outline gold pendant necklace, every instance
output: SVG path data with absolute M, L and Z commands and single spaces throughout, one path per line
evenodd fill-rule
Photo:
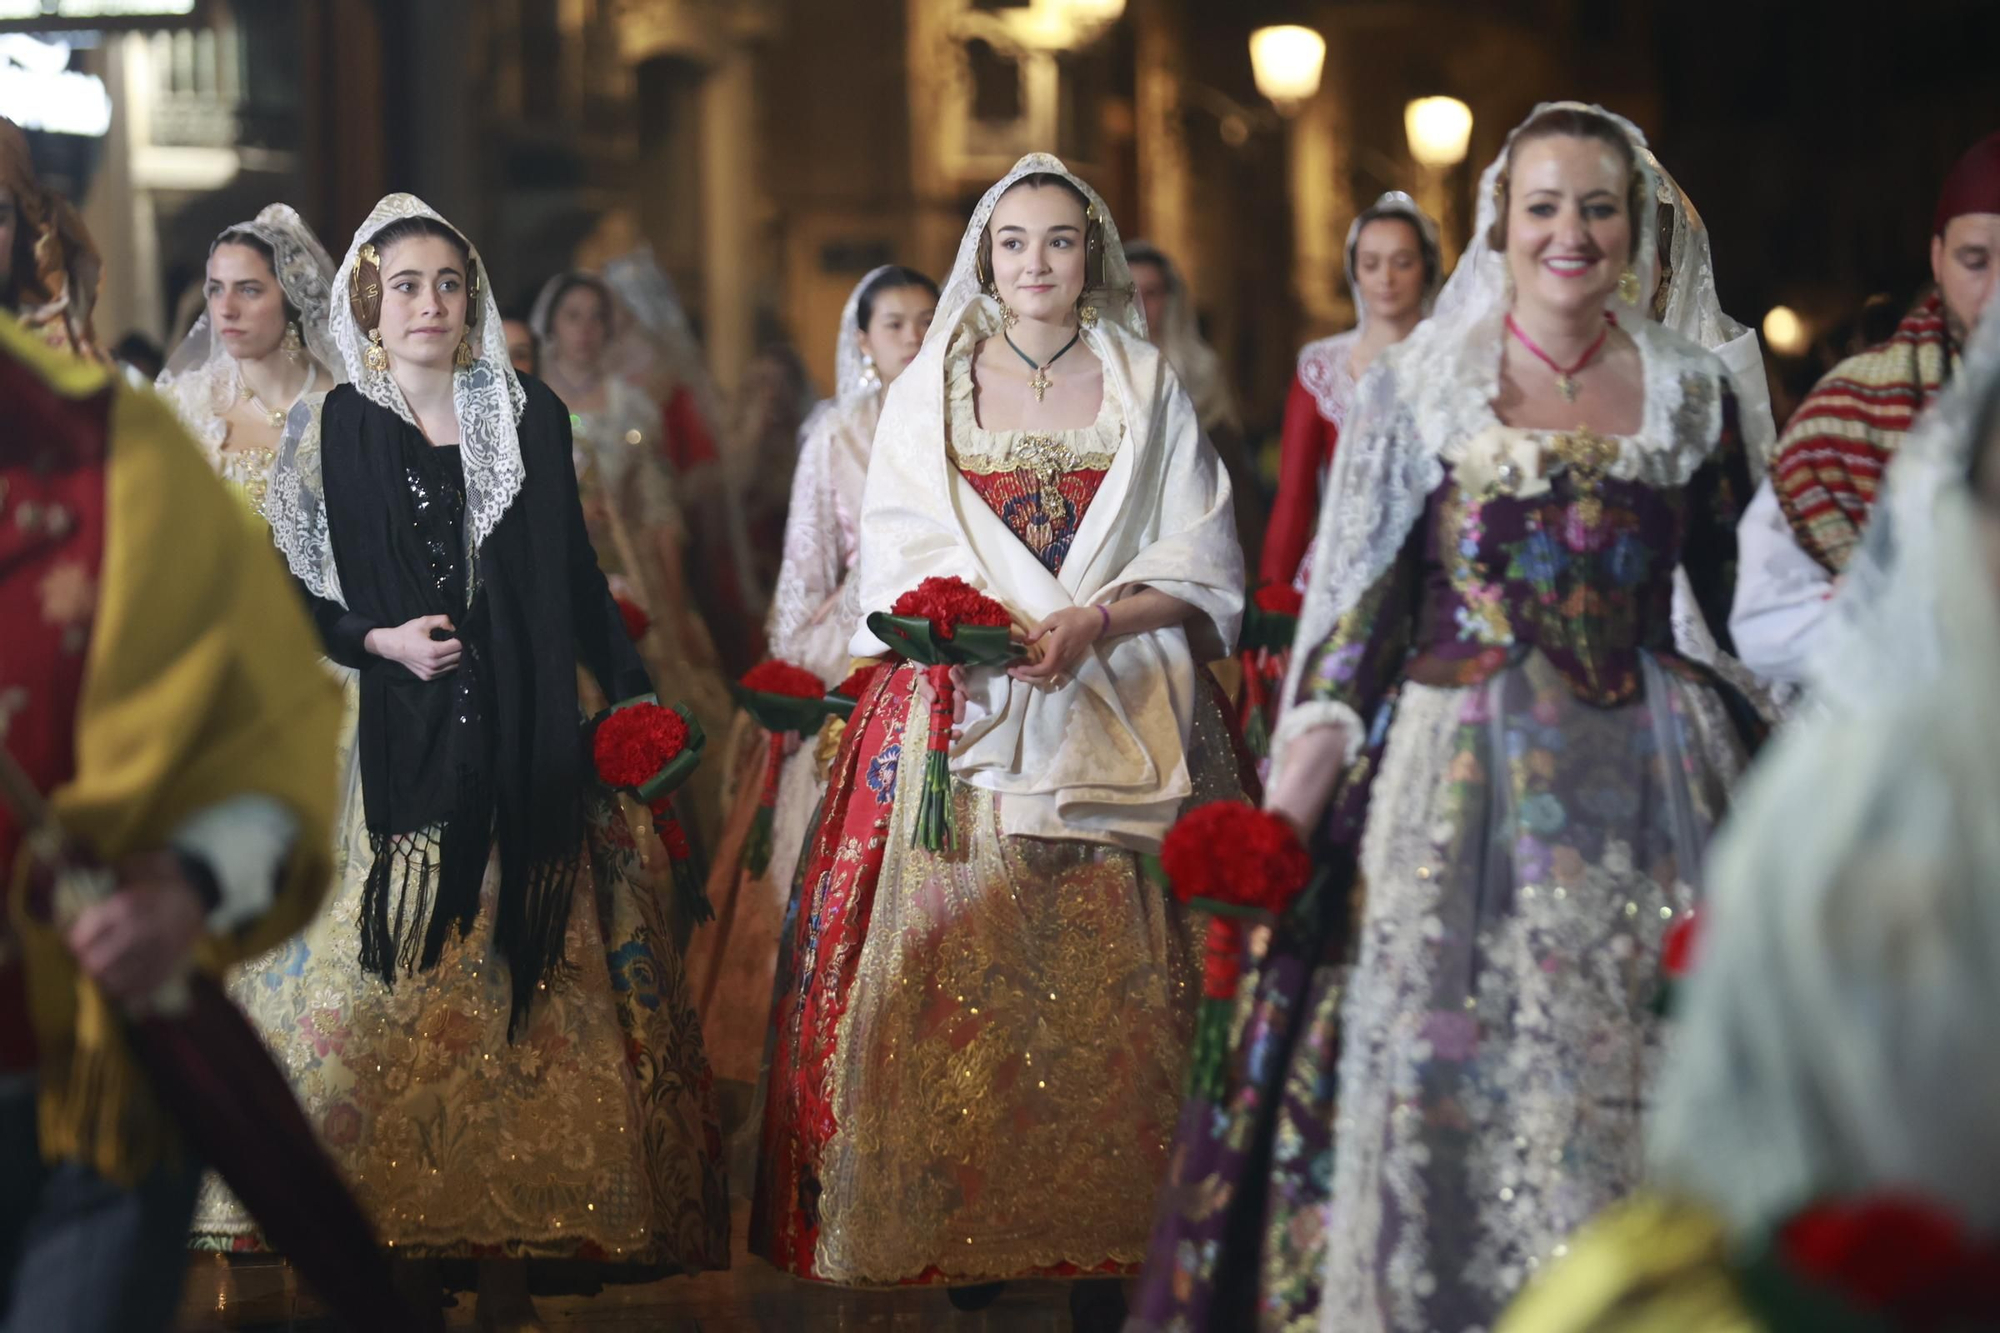
M 1003 337 L 1007 343 L 1034 373 L 1028 385 L 1034 393 L 1038 403 L 1043 401 L 1046 393 L 1053 385 L 1047 374 L 1048 369 L 1080 341 L 1081 331 L 1080 327 L 1067 343 L 1045 363 L 1038 364 L 1015 344 L 1010 335 L 1003 328 Z

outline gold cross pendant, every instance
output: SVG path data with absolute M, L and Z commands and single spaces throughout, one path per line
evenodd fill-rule
M 1046 377 L 1046 367 L 1038 367 L 1034 376 L 1028 384 L 1039 403 L 1043 400 L 1048 389 L 1052 387 L 1052 382 Z
M 1569 375 L 1563 375 L 1558 377 L 1557 384 L 1558 390 L 1567 402 L 1573 403 L 1577 400 L 1579 393 L 1579 386 L 1573 377 Z

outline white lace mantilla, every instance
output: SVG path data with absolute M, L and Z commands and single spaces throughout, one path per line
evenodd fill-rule
M 284 554 L 292 574 L 314 594 L 346 607 L 331 544 L 324 501 L 321 442 L 324 395 L 314 395 L 294 406 L 288 418 L 278 446 L 261 512 L 271 527 L 275 543 Z
M 241 371 L 213 330 L 206 308 L 172 353 L 154 386 L 202 447 L 211 466 L 231 481 L 261 490 L 273 450 L 257 449 L 255 475 L 246 474 L 243 461 L 225 453 L 229 427 L 224 417 L 244 395 Z M 270 248 L 273 271 L 284 297 L 296 312 L 301 353 L 319 368 L 309 377 L 300 397 L 323 392 L 342 377 L 342 360 L 330 332 L 332 262 L 318 239 L 295 210 L 284 204 L 271 204 L 251 220 L 234 224 L 223 232 L 252 234 Z
M 460 429 L 460 451 L 466 489 L 465 528 L 468 552 L 476 552 L 507 510 L 525 479 L 517 426 L 525 407 L 526 396 L 512 368 L 492 278 L 474 246 L 469 259 L 477 277 L 467 316 L 475 364 L 453 375 L 454 412 Z M 450 227 L 442 216 L 414 195 L 398 193 L 381 199 L 355 234 L 335 278 L 331 327 L 350 380 L 365 397 L 415 426 L 416 421 L 392 374 L 368 369 L 365 359 L 369 338 L 356 320 L 350 294 L 361 247 L 391 222 L 422 216 Z
M 1343 424 L 1354 400 L 1356 382 L 1351 372 L 1351 356 L 1360 333 L 1357 329 L 1309 343 L 1300 352 L 1297 361 L 1297 374 L 1302 385 L 1311 394 L 1320 413 L 1327 422 L 1337 427 Z

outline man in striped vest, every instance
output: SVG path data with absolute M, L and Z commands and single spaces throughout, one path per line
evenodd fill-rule
M 1958 367 L 1959 350 L 1984 310 L 2000 273 L 2000 132 L 1975 144 L 1947 176 L 1935 213 L 1931 257 L 1935 287 L 1901 322 L 1888 340 L 1838 364 L 1802 402 L 1777 443 L 1766 477 L 1741 521 L 1738 584 L 1730 625 L 1740 657 L 1752 670 L 1779 683 L 1800 684 L 1829 599 L 1864 528 L 1882 473 L 1915 421 Z

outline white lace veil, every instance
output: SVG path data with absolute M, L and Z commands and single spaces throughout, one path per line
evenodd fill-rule
M 1356 312 L 1356 333 L 1365 328 L 1368 318 L 1367 306 L 1361 294 L 1357 269 L 1358 240 L 1367 223 L 1387 217 L 1400 217 L 1410 222 L 1417 232 L 1426 273 L 1421 309 L 1426 316 L 1430 314 L 1445 278 L 1441 245 L 1436 222 L 1420 208 L 1412 197 L 1403 191 L 1391 190 L 1382 194 L 1350 223 L 1343 251 L 1346 277 Z
M 1144 313 L 1135 295 L 1131 274 L 1114 220 L 1100 195 L 1052 154 L 1031 153 L 1021 159 L 981 197 L 969 220 L 950 275 L 940 295 L 937 312 L 925 339 L 924 348 L 947 344 L 973 304 L 984 303 L 998 316 L 1000 304 L 984 290 L 977 271 L 980 243 L 998 200 L 1025 177 L 1041 173 L 1059 176 L 1075 187 L 1088 200 L 1088 213 L 1096 226 L 1100 255 L 1092 261 L 1093 278 L 1082 299 L 1093 323 L 1110 323 L 1143 340 L 1147 335 Z
M 1672 242 L 1665 260 L 1666 289 L 1655 297 L 1654 315 L 1662 324 L 1715 353 L 1728 368 L 1737 402 L 1739 428 L 1754 477 L 1761 479 L 1776 436 L 1766 373 L 1758 333 L 1727 315 L 1719 305 L 1708 232 L 1694 204 L 1649 149 L 1645 154 L 1657 180 L 1658 202 L 1673 209 Z
M 689 389 L 701 416 L 720 446 L 723 421 L 722 400 L 672 279 L 665 273 L 649 244 L 645 244 L 605 263 L 602 279 L 632 321 L 613 342 L 612 363 L 620 372 L 653 393 L 650 379 L 656 370 L 664 369 L 674 382 Z
M 1738 409 L 1738 427 L 1754 480 L 1761 478 L 1776 435 L 1758 334 L 1723 313 L 1719 305 L 1708 233 L 1692 201 L 1650 150 L 1644 151 L 1656 179 L 1656 204 L 1670 210 L 1670 245 L 1662 267 L 1655 270 L 1652 314 L 1666 327 L 1718 355 L 1728 370 Z M 1721 651 L 1700 609 L 1684 570 L 1676 570 L 1672 616 L 1676 643 L 1683 656 L 1715 669 L 1768 716 L 1776 714 L 1767 686 L 1737 660 Z
M 454 371 L 453 395 L 466 493 L 465 528 L 468 551 L 476 552 L 518 494 L 525 475 L 517 428 L 527 400 L 507 354 L 504 329 L 488 271 L 470 240 L 468 335 L 475 358 L 471 367 Z M 342 601 L 328 541 L 321 486 L 318 414 L 305 412 L 302 403 L 289 418 L 266 500 L 266 516 L 294 574 L 319 596 Z M 333 282 L 331 336 L 356 391 L 415 426 L 415 418 L 390 372 L 367 367 L 368 335 L 358 324 L 353 298 L 362 248 L 391 222 L 421 216 L 451 227 L 442 216 L 414 196 L 398 193 L 383 198 L 357 230 Z
M 2000 1051 L 1991 1039 L 1991 1017 L 2000 1007 L 2000 822 L 1992 814 L 2000 799 L 2000 603 L 1966 466 L 2000 403 L 2000 320 L 1977 329 L 1960 370 L 1898 454 L 1836 603 L 1840 630 L 1817 655 L 1835 706 L 1799 717 L 1758 763 L 1713 851 L 1700 951 L 1648 1135 L 1657 1178 L 1711 1203 L 1746 1240 L 1813 1198 L 1897 1187 L 1952 1207 L 1976 1231 L 2000 1227 L 2000 1140 L 1992 1133 L 1991 1108 L 2000 1102 Z
M 1220 354 L 1202 337 L 1191 291 L 1173 258 L 1151 244 L 1137 239 L 1126 246 L 1128 263 L 1135 258 L 1158 265 L 1164 276 L 1167 291 L 1163 327 L 1151 331 L 1154 340 L 1167 357 L 1194 402 L 1205 429 L 1241 429 L 1240 412 L 1228 382 Z
M 835 386 L 833 394 L 817 403 L 806 415 L 799 431 L 802 460 L 806 451 L 803 443 L 826 424 L 827 413 L 851 405 L 882 389 L 883 385 L 875 366 L 864 354 L 859 343 L 859 303 L 861 295 L 876 278 L 896 266 L 884 264 L 868 272 L 853 288 L 843 306 L 837 329 Z M 776 617 L 778 613 L 774 603 L 772 615 Z M 798 493 L 795 479 L 794 496 Z
M 302 346 L 325 371 L 314 387 L 321 391 L 346 378 L 343 360 L 331 337 L 330 316 L 333 264 L 322 244 L 293 207 L 278 202 L 265 208 L 252 220 L 235 224 L 220 234 L 249 233 L 271 248 L 277 281 L 291 307 L 297 311 Z M 167 398 L 198 439 L 211 440 L 216 422 L 238 400 L 239 370 L 220 339 L 214 336 L 205 305 L 191 330 L 170 355 L 154 387 Z
M 873 364 L 864 354 L 860 345 L 859 304 L 863 292 L 879 277 L 892 269 L 894 265 L 884 265 L 871 270 L 853 288 L 843 307 L 838 328 L 835 387 L 832 397 L 835 402 L 847 402 L 881 389 L 882 382 Z

